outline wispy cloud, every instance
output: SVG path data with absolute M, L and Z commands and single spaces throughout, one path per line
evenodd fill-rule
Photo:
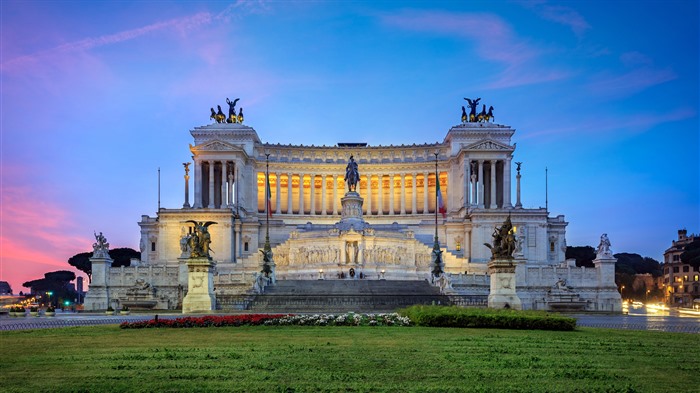
M 686 107 L 663 113 L 640 113 L 617 117 L 611 116 L 603 116 L 589 119 L 581 122 L 575 121 L 568 122 L 569 126 L 563 126 L 559 125 L 550 127 L 544 126 L 537 131 L 520 135 L 520 139 L 529 139 L 549 135 L 557 135 L 561 136 L 574 134 L 579 135 L 590 135 L 623 130 L 638 133 L 648 130 L 658 125 L 673 122 L 680 121 L 696 117 L 698 113 L 695 109 Z
M 670 68 L 662 69 L 657 69 L 650 67 L 642 67 L 644 68 L 635 69 L 625 73 L 617 75 L 608 72 L 599 74 L 593 77 L 592 82 L 588 85 L 588 89 L 593 93 L 614 98 L 626 97 L 644 90 L 650 87 L 676 79 L 677 75 Z
M 556 70 L 542 70 L 541 65 L 537 73 L 528 71 L 533 63 L 542 55 L 543 51 L 517 36 L 509 24 L 496 15 L 485 13 L 450 13 L 439 11 L 430 12 L 413 10 L 407 10 L 394 14 L 381 16 L 383 24 L 411 31 L 430 32 L 447 35 L 453 37 L 461 37 L 474 43 L 477 54 L 483 59 L 500 63 L 505 66 L 503 73 L 492 82 L 487 84 L 484 88 L 503 88 L 551 81 L 568 77 L 570 73 L 566 71 Z
M 578 38 L 582 37 L 587 30 L 591 28 L 590 24 L 585 19 L 585 18 L 574 9 L 569 7 L 558 5 L 551 5 L 544 1 L 536 1 L 524 1 L 518 2 L 525 7 L 531 9 L 543 19 L 564 25 L 569 27 Z

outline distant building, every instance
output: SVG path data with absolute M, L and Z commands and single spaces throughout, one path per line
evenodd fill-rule
M 0 281 L 0 295 L 10 295 L 12 294 L 12 290 L 8 282 L 4 281 Z
M 683 263 L 679 257 L 684 252 L 684 247 L 700 237 L 699 235 L 692 234 L 688 237 L 686 229 L 678 230 L 678 240 L 672 242 L 672 246 L 665 251 L 663 272 L 665 291 L 665 300 L 668 305 L 684 307 L 691 307 L 694 299 L 700 299 L 700 269 Z

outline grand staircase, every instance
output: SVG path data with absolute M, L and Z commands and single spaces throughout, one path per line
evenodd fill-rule
M 358 280 L 346 279 L 348 280 L 278 280 L 276 284 L 265 288 L 264 294 L 259 294 L 248 304 L 248 308 L 253 312 L 287 313 L 310 313 L 317 312 L 332 313 L 352 311 L 365 313 L 390 312 L 400 308 L 416 304 L 446 304 L 450 302 L 448 297 L 440 294 L 438 288 L 432 286 L 426 281 Z

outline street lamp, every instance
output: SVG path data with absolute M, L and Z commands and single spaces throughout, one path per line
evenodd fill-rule
M 434 254 L 434 265 L 432 271 L 434 277 L 439 277 L 443 271 L 442 270 L 441 254 L 442 252 L 439 245 L 438 230 L 438 216 L 439 204 L 438 197 L 439 185 L 438 162 L 439 150 L 436 150 L 434 154 L 435 156 L 435 177 L 436 183 L 435 206 L 435 233 L 433 249 L 432 253 Z
M 621 287 L 621 290 L 620 290 L 622 298 L 624 299 L 624 291 L 625 287 L 623 284 Z

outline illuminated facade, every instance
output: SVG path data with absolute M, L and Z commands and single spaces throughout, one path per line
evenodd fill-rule
M 698 239 L 698 235 L 687 235 L 687 229 L 678 230 L 678 240 L 673 241 L 671 246 L 664 253 L 663 277 L 664 281 L 666 303 L 671 306 L 684 307 L 691 307 L 694 299 L 700 299 L 700 269 L 683 263 L 680 257 L 684 250 L 685 246 Z
M 350 269 L 367 279 L 425 280 L 430 278 L 430 265 L 435 233 L 436 187 L 438 181 L 447 213 L 438 215 L 437 232 L 448 281 L 447 292 L 455 294 L 489 295 L 487 265 L 492 253 L 483 243 L 492 242 L 492 233 L 508 216 L 517 229 L 516 282 L 524 309 L 549 309 L 553 285 L 566 281 L 568 297 L 589 310 L 619 311 L 621 302 L 614 283 L 614 270 L 578 268 L 565 258 L 567 223 L 562 215 L 550 218 L 545 208 L 524 208 L 520 196 L 520 167 L 513 171 L 513 127 L 486 122 L 465 122 L 449 129 L 442 143 L 376 146 L 359 143 L 341 143 L 331 147 L 264 143 L 253 128 L 239 123 L 215 123 L 190 130 L 195 142 L 189 146 L 193 159 L 193 199 L 189 198 L 189 175 L 185 175 L 185 200 L 182 208 L 160 209 L 156 217 L 142 216 L 140 223 L 142 261 L 135 268 L 109 268 L 106 285 L 113 287 L 111 299 L 121 298 L 136 277 L 159 288 L 158 308 L 178 308 L 187 283 L 186 248 L 181 241 L 192 228 L 188 220 L 217 222 L 209 227 L 217 273 L 214 278 L 217 296 L 241 294 L 249 290 L 262 263 L 262 249 L 266 233 L 266 171 L 269 167 L 270 202 L 269 237 L 276 267 L 276 280 L 349 277 Z M 345 221 L 341 200 L 346 196 L 345 169 L 351 154 L 359 166 L 360 179 L 356 190 L 361 198 L 361 218 L 353 222 Z

